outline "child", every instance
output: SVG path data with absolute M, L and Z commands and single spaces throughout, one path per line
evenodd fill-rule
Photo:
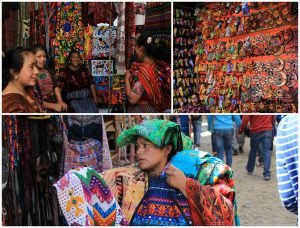
M 32 47 L 32 51 L 35 55 L 36 59 L 36 65 L 39 70 L 39 75 L 38 73 L 36 88 L 41 96 L 43 100 L 43 104 L 46 109 L 48 110 L 52 110 L 56 112 L 68 111 L 67 110 L 67 104 L 63 102 L 60 90 L 58 86 L 57 87 L 56 82 L 46 65 L 47 54 L 46 50 L 43 46 L 37 45 L 36 45 Z

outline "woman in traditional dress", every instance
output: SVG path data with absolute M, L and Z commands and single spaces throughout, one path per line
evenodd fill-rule
M 97 113 L 98 111 L 96 104 L 97 104 L 97 97 L 96 93 L 95 82 L 92 76 L 87 68 L 82 65 L 79 52 L 74 50 L 69 53 L 67 60 L 66 67 L 59 75 L 57 82 L 57 86 L 61 89 L 62 95 L 68 106 L 68 112 L 83 113 Z
M 144 34 L 137 37 L 135 50 L 137 62 L 132 63 L 130 70 L 127 70 L 125 76 L 125 81 L 126 93 L 129 103 L 128 112 L 133 113 L 161 113 L 171 108 L 171 79 L 170 66 L 165 62 L 160 60 L 162 57 L 162 49 L 160 45 L 156 43 L 154 38 Z
M 2 95 L 2 113 L 38 113 L 45 112 L 43 107 L 42 102 L 38 97 L 38 95 L 33 89 L 36 83 L 37 75 L 39 71 L 36 66 L 36 60 L 35 56 L 29 49 L 17 48 L 8 51 L 5 56 L 3 60 L 2 67 L 2 74 L 3 78 L 2 87 L 3 90 Z
M 36 60 L 37 61 L 36 65 L 39 71 L 37 78 L 37 80 L 36 87 L 43 100 L 43 104 L 45 108 L 51 112 L 53 112 L 51 110 L 58 112 L 67 111 L 67 107 L 66 103 L 63 102 L 61 94 L 60 88 L 57 87 L 55 78 L 53 76 L 53 72 L 48 68 L 46 64 L 47 56 L 47 52 L 46 48 L 40 45 L 34 45 L 31 49 L 34 54 L 35 54 Z
M 199 179 L 191 178 L 175 166 L 174 158 L 184 149 L 191 149 L 192 145 L 191 140 L 186 136 L 182 136 L 179 125 L 169 121 L 156 119 L 142 122 L 142 123 L 122 132 L 117 139 L 118 146 L 124 146 L 135 142 L 138 166 L 116 168 L 99 174 L 89 168 L 78 168 L 69 172 L 55 184 L 61 209 L 69 225 L 165 225 L 169 226 L 178 225 L 233 225 L 234 217 L 233 213 L 234 187 L 231 169 L 218 159 L 217 163 L 212 162 L 213 158 L 206 153 L 198 159 L 205 165 L 198 171 Z

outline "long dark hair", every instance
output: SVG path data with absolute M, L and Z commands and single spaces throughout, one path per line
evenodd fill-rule
M 136 40 L 136 45 L 139 47 L 144 47 L 145 51 L 147 56 L 152 57 L 157 60 L 162 60 L 169 63 L 171 62 L 171 53 L 167 50 L 171 50 L 166 47 L 165 41 L 164 43 L 160 38 L 156 38 L 150 35 L 147 35 L 146 33 L 142 33 Z
M 18 73 L 19 73 L 23 67 L 25 58 L 25 56 L 32 52 L 30 49 L 18 48 L 14 49 L 8 50 L 3 59 L 2 66 L 2 90 L 6 87 L 9 81 L 13 79 L 13 73 L 11 72 Z

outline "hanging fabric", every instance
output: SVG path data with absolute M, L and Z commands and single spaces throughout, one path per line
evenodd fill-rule
M 125 2 L 121 2 L 123 3 L 114 3 L 115 5 L 116 10 L 118 14 L 117 36 L 117 41 L 116 60 L 116 64 L 117 74 L 124 75 L 126 70 L 125 59 L 125 21 L 126 23 L 125 14 Z

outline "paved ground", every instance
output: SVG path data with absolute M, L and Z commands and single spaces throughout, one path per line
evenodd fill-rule
M 250 148 L 249 143 L 250 139 L 246 137 L 246 142 L 244 148 L 244 153 L 233 157 L 233 163 L 234 177 L 236 185 L 238 207 L 238 211 L 241 221 L 241 225 L 246 226 L 250 225 L 255 226 L 296 226 L 297 217 L 284 209 L 282 205 L 278 194 L 275 164 L 275 156 L 274 151 L 272 157 L 271 171 L 272 179 L 269 181 L 264 181 L 262 176 L 263 168 L 259 167 L 256 167 L 252 176 L 247 175 L 245 168 L 248 158 Z M 203 122 L 201 144 L 200 150 L 211 152 L 211 140 L 210 134 L 207 130 L 207 124 Z

